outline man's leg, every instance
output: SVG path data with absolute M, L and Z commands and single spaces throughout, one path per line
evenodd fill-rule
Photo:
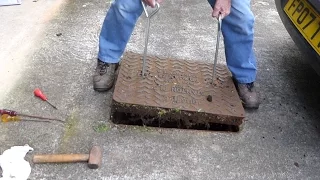
M 258 108 L 259 106 L 258 98 L 254 88 L 254 84 L 253 84 L 256 79 L 256 60 L 255 55 L 253 50 L 254 28 L 254 17 L 250 7 L 250 0 L 232 0 L 231 6 L 231 11 L 229 15 L 223 19 L 222 26 L 222 32 L 224 37 L 225 51 L 227 63 L 228 67 L 232 74 L 236 84 L 240 97 L 244 103 L 245 108 Z M 213 8 L 216 0 L 207 0 Z
M 114 80 L 114 73 L 118 62 L 119 62 L 128 42 L 133 31 L 136 23 L 138 19 L 143 11 L 143 8 L 141 4 L 141 0 L 114 0 L 105 18 L 101 31 L 99 39 L 99 43 L 98 64 L 95 73 L 93 77 L 93 85 L 95 90 L 100 91 L 106 91 L 112 88 Z

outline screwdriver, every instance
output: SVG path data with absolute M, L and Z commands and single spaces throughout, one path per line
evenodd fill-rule
M 49 102 L 47 98 L 42 92 L 39 88 L 36 88 L 34 91 L 34 95 L 38 97 L 44 101 L 45 101 L 53 107 L 53 108 L 57 109 L 56 106 L 55 106 Z
M 41 119 L 52 120 L 64 122 L 63 120 L 53 118 L 38 116 L 30 115 L 19 113 L 16 111 L 5 109 L 0 109 L 0 115 L 2 115 L 6 114 L 10 116 L 22 116 L 34 118 Z
M 18 116 L 11 116 L 7 114 L 2 114 L 1 117 L 1 122 L 6 122 L 19 121 L 23 121 L 21 120 L 25 121 L 29 121 L 44 122 L 51 122 L 47 120 L 42 120 L 26 119 L 22 119 Z

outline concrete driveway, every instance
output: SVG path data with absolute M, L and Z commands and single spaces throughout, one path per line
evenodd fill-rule
M 246 112 L 246 123 L 243 130 L 239 133 L 198 131 L 114 125 L 109 122 L 109 115 L 112 92 L 98 93 L 92 90 L 92 75 L 95 65 L 100 27 L 110 2 L 94 0 L 75 1 L 57 0 L 40 1 L 25 0 L 21 6 L 0 7 L 0 107 L 15 110 L 24 113 L 57 117 L 67 121 L 66 125 L 55 123 L 23 122 L 0 124 L 0 153 L 14 145 L 29 144 L 35 151 L 26 157 L 29 161 L 34 153 L 81 153 L 88 152 L 92 145 L 100 145 L 104 151 L 103 166 L 97 170 L 89 170 L 85 163 L 32 165 L 31 180 L 52 179 L 92 180 L 101 179 L 236 179 L 320 179 L 320 105 L 320 78 L 305 61 L 305 56 L 301 54 L 282 25 L 275 8 L 273 0 L 252 0 L 252 7 L 256 18 L 255 33 L 255 49 L 258 61 L 259 71 L 257 85 L 262 101 L 259 111 Z M 167 0 L 161 5 L 161 9 L 152 22 L 149 51 L 150 54 L 194 60 L 213 61 L 215 44 L 216 21 L 211 18 L 211 10 L 206 1 L 196 0 Z M 144 16 L 142 15 L 126 49 L 142 54 L 144 43 Z M 33 96 L 33 90 L 39 86 L 58 109 L 54 109 L 46 103 Z M 220 63 L 226 62 L 221 55 Z

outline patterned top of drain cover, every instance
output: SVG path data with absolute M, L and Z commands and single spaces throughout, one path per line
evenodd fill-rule
M 182 110 L 204 112 L 214 114 L 222 114 L 230 116 L 244 117 L 244 110 L 242 106 L 241 101 L 237 93 L 232 80 L 231 75 L 226 66 L 218 64 L 216 71 L 216 79 L 213 85 L 212 83 L 213 64 L 197 61 L 193 61 L 174 59 L 163 58 L 152 56 L 147 56 L 146 69 L 146 75 L 144 79 L 141 75 L 142 67 L 142 55 L 130 52 L 126 52 L 122 60 L 115 88 L 113 99 L 119 103 L 136 104 L 140 105 L 173 109 L 178 108 Z M 212 95 L 212 102 L 208 101 L 208 95 Z

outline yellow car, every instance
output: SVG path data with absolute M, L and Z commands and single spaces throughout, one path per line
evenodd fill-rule
M 309 62 L 320 76 L 320 0 L 275 0 L 277 10 L 282 21 L 288 32 L 292 38 L 295 43 L 303 53 L 307 55 Z

